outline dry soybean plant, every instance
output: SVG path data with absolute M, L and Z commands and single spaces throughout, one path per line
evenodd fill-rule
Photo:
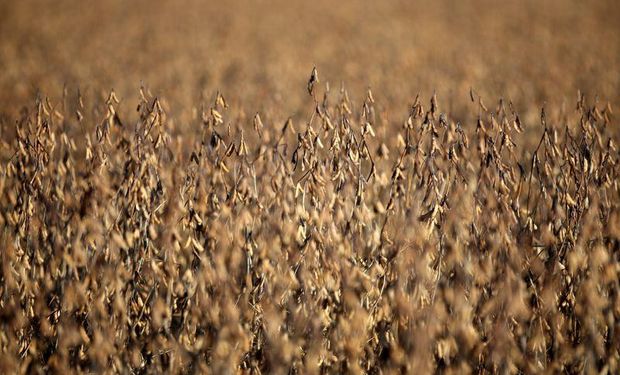
M 617 373 L 620 369 L 620 205 L 618 140 L 612 106 L 579 94 L 575 107 L 552 111 L 541 107 L 539 121 L 525 123 L 510 101 L 500 100 L 489 108 L 474 90 L 469 91 L 469 117 L 457 120 L 441 107 L 440 98 L 418 96 L 388 118 L 369 88 L 355 103 L 344 85 L 335 91 L 314 69 L 307 86 L 311 114 L 301 119 L 274 117 L 268 109 L 248 116 L 218 92 L 203 102 L 189 131 L 179 131 L 165 98 L 153 96 L 148 88 L 139 88 L 137 101 L 114 94 L 85 96 L 67 89 L 58 103 L 40 94 L 14 121 L 2 119 L 2 163 L 0 173 L 0 353 L 1 373 L 92 372 L 125 373 L 547 373 Z M 137 102 L 136 113 L 122 118 L 117 108 Z M 523 131 L 538 138 L 527 143 Z

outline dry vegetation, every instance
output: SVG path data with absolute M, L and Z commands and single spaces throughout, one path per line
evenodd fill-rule
M 106 1 L 89 5 L 62 0 L 52 6 L 45 2 L 2 2 L 0 10 L 0 373 L 92 372 L 127 373 L 503 373 L 620 373 L 620 141 L 616 109 L 620 99 L 620 14 L 616 1 L 489 2 L 484 0 L 411 4 L 407 2 L 230 2 L 215 4 Z

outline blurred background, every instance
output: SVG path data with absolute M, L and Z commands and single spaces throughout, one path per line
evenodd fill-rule
M 282 116 L 308 114 L 308 100 L 305 86 L 313 66 L 317 67 L 322 85 L 329 81 L 334 90 L 344 82 L 354 100 L 365 96 L 366 87 L 371 87 L 379 105 L 403 116 L 417 93 L 426 100 L 436 91 L 444 109 L 455 116 L 465 113 L 470 86 L 494 104 L 500 97 L 511 99 L 519 110 L 537 112 L 542 104 L 574 106 L 578 89 L 617 105 L 620 93 L 620 3 L 616 0 L 587 1 L 557 0 L 494 1 L 486 0 L 442 1 L 215 1 L 111 0 L 91 2 L 79 1 L 0 1 L 0 113 L 11 116 L 40 93 L 59 99 L 65 86 L 71 94 L 79 87 L 86 96 L 102 97 L 113 88 L 121 100 L 121 111 L 133 110 L 141 83 L 168 101 L 169 111 L 184 120 L 204 100 L 221 91 L 229 101 L 251 113 L 268 107 Z

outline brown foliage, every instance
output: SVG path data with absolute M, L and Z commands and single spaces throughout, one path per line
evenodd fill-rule
M 68 85 L 59 99 L 38 94 L 32 101 L 17 95 L 0 109 L 0 329 L 0 372 L 219 373 L 616 373 L 620 372 L 620 160 L 617 122 L 610 103 L 578 93 L 576 106 L 561 105 L 548 95 L 581 83 L 574 74 L 568 83 L 533 82 L 534 87 L 493 103 L 469 87 L 454 94 L 410 97 L 399 81 L 410 52 L 405 50 L 379 88 L 358 89 L 369 82 L 353 81 L 351 94 L 344 84 L 331 88 L 321 64 L 307 63 L 290 98 L 260 100 L 258 92 L 283 94 L 276 79 L 246 83 L 251 95 L 203 90 L 197 106 L 158 78 L 162 95 L 154 95 L 145 83 L 134 98 L 119 94 L 135 83 L 130 68 L 119 91 L 79 90 Z M 617 65 L 582 84 L 617 99 Z M 482 67 L 466 59 L 467 70 L 450 72 L 459 86 L 471 81 L 467 72 Z M 396 10 L 408 5 L 377 5 L 380 11 L 394 16 L 396 32 L 403 26 Z M 505 81 L 534 77 L 545 77 L 546 71 L 520 72 L 521 77 L 506 74 Z M 20 68 L 14 60 L 10 74 L 0 82 L 4 88 Z M 331 17 L 358 13 L 344 4 Z M 368 65 L 368 81 L 374 81 L 382 69 Z M 503 37 L 527 44 L 517 33 L 505 31 Z M 550 98 L 544 108 L 530 95 Z M 544 56 L 559 62 L 560 48 Z M 161 34 L 154 34 L 159 43 L 172 49 Z M 591 64 L 598 70 L 607 51 Z M 20 4 L 3 5 L 19 15 Z M 562 72 L 577 73 L 571 65 L 562 65 Z M 557 11 L 570 19 L 574 8 Z M 226 71 L 222 60 L 211 70 Z M 40 77 L 43 86 L 58 78 Z M 450 33 L 433 29 L 441 40 Z M 609 77 L 616 82 L 601 83 L 595 79 Z M 498 20 L 483 12 L 482 19 Z

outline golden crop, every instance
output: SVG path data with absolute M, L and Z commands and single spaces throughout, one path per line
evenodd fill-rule
M 616 109 L 620 95 L 620 9 L 614 0 L 585 3 L 568 1 L 356 2 L 211 2 L 105 1 L 92 4 L 63 0 L 53 3 L 7 1 L 0 8 L 0 373 L 371 373 L 605 373 L 620 373 L 620 141 Z

